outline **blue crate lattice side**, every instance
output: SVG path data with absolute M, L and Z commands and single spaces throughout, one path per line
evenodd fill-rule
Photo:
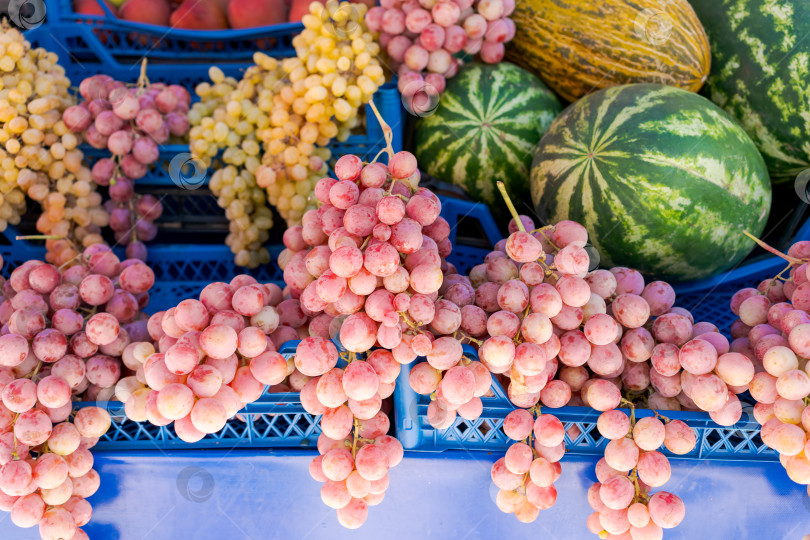
M 502 427 L 504 419 L 514 408 L 499 381 L 493 378 L 490 397 L 482 397 L 483 411 L 480 417 L 472 421 L 457 417 L 452 426 L 443 430 L 435 430 L 427 421 L 427 409 L 431 397 L 416 394 L 410 386 L 408 379 L 411 365 L 404 365 L 401 370 L 394 394 L 394 407 L 397 436 L 407 450 L 432 452 L 457 450 L 505 452 L 512 442 L 504 433 Z M 699 459 L 770 461 L 778 460 L 777 454 L 763 443 L 759 436 L 759 427 L 750 414 L 743 416 L 744 420 L 732 427 L 721 427 L 714 423 L 706 412 L 659 411 L 661 415 L 674 420 L 682 420 L 695 430 L 697 439 L 696 448 L 680 458 Z M 608 441 L 601 436 L 596 427 L 599 412 L 590 408 L 566 406 L 558 409 L 543 407 L 543 411 L 557 416 L 566 428 L 565 443 L 567 454 L 600 455 Z M 471 359 L 477 359 L 477 352 L 470 346 L 464 345 L 464 355 Z M 654 411 L 636 408 L 636 417 L 652 416 Z M 669 451 L 662 449 L 663 454 L 674 456 Z

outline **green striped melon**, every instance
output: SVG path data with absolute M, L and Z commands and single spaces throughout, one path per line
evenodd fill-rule
M 810 17 L 810 2 L 802 0 L 692 0 L 692 4 L 709 37 L 712 54 L 711 71 L 705 87 L 709 97 L 743 125 L 760 150 L 775 181 L 784 181 L 810 166 Z
M 630 266 L 649 275 L 672 280 L 700 279 L 728 268 L 741 260 L 755 244 L 743 234 L 745 230 L 758 237 L 764 229 L 771 204 L 771 187 L 765 163 L 747 133 L 723 111 L 704 97 L 673 87 L 654 84 L 636 84 L 609 88 L 586 96 L 568 108 L 554 122 L 538 145 L 531 171 L 532 198 L 540 217 L 551 222 L 568 219 L 582 223 L 589 230 L 590 240 L 601 255 L 603 266 Z
M 503 62 L 495 65 L 472 63 L 462 68 L 455 77 L 448 82 L 434 114 L 421 118 L 417 125 L 415 136 L 415 154 L 421 167 L 437 179 L 455 184 L 465 189 L 475 199 L 486 203 L 500 214 L 506 210 L 496 185 L 499 180 L 505 183 L 512 199 L 529 207 L 529 172 L 534 148 L 562 107 L 556 97 L 536 76 L 513 64 Z

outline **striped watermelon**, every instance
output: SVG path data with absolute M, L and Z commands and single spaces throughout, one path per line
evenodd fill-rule
M 791 178 L 810 165 L 810 91 L 810 38 L 810 2 L 803 0 L 692 0 L 693 5 L 709 36 L 712 53 L 712 69 L 706 85 L 709 97 L 742 124 L 759 148 L 775 181 Z
M 440 180 L 453 183 L 467 190 L 472 197 L 488 204 L 494 210 L 506 210 L 496 186 L 498 179 L 505 183 L 514 201 L 523 201 L 528 207 L 529 195 L 529 171 L 534 147 L 562 108 L 558 100 L 537 77 L 512 64 L 503 62 L 495 65 L 473 63 L 463 67 L 455 77 L 449 81 L 434 114 L 422 118 L 417 125 L 415 139 L 415 154 L 421 166 L 431 175 Z
M 754 245 L 742 232 L 760 235 L 767 220 L 771 199 L 771 187 L 764 161 L 743 129 L 709 100 L 690 92 L 663 85 L 639 84 L 614 87 L 585 96 L 559 116 L 539 143 L 531 173 L 532 200 L 542 218 L 554 222 L 568 218 L 582 223 L 589 230 L 591 242 L 600 252 L 604 266 L 627 265 L 650 275 L 673 280 L 698 279 L 721 271 L 740 261 Z

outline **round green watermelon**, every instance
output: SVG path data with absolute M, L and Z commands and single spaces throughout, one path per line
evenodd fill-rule
M 709 37 L 712 55 L 711 71 L 704 88 L 708 96 L 743 126 L 760 150 L 776 183 L 795 176 L 810 165 L 810 94 L 808 90 L 810 71 L 810 2 L 802 0 L 690 0 Z
M 415 140 L 415 154 L 421 167 L 437 179 L 463 187 L 474 199 L 487 203 L 498 215 L 507 211 L 496 185 L 496 181 L 503 181 L 513 201 L 523 214 L 529 211 L 529 172 L 534 148 L 553 120 L 563 110 L 558 100 L 539 78 L 514 64 L 503 62 L 495 65 L 472 63 L 465 66 L 447 84 L 434 114 L 421 118 L 416 127 Z
M 568 219 L 582 223 L 588 230 L 591 242 L 600 253 L 603 266 L 628 266 L 652 276 L 672 280 L 698 279 L 723 271 L 741 260 L 755 244 L 743 232 L 760 235 L 767 221 L 771 200 L 771 186 L 765 163 L 746 132 L 710 100 L 688 91 L 656 84 L 636 84 L 610 88 L 585 96 L 560 114 L 539 143 L 532 166 L 531 179 L 532 198 L 540 217 L 551 222 Z

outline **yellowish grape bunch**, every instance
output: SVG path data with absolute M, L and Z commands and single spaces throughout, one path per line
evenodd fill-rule
M 377 59 L 379 47 L 363 23 L 366 5 L 331 0 L 325 6 L 315 1 L 303 21 L 305 29 L 293 39 L 297 57 L 279 60 L 262 53 L 254 53 L 254 63 L 240 81 L 227 77 L 217 68 L 211 69 L 211 83 L 203 83 L 196 88 L 201 101 L 193 106 L 189 114 L 192 154 L 209 166 L 218 154 L 224 164 L 235 166 L 234 172 L 220 173 L 210 185 L 220 199 L 220 205 L 230 205 L 235 195 L 223 198 L 219 189 L 238 178 L 243 178 L 246 190 L 256 186 L 266 190 L 266 200 L 275 207 L 289 225 L 298 224 L 305 212 L 317 204 L 312 195 L 315 183 L 327 173 L 326 162 L 332 157 L 327 146 L 334 139 L 345 140 L 353 129 L 362 123 L 363 107 L 386 78 Z M 235 232 L 232 221 L 230 241 L 232 250 L 238 254 L 252 235 L 240 227 Z M 259 206 L 255 204 L 244 210 L 244 217 L 258 212 Z M 256 257 L 250 249 L 239 257 Z
M 253 57 L 259 67 L 269 70 L 274 74 L 273 78 L 264 80 L 264 86 L 259 94 L 258 107 L 267 114 L 268 124 L 257 133 L 263 144 L 264 151 L 261 165 L 256 172 L 257 184 L 267 191 L 267 198 L 289 225 L 298 223 L 307 209 L 314 205 L 308 199 L 318 180 L 327 173 L 326 162 L 331 156 L 325 145 L 338 135 L 339 129 L 323 107 L 314 106 L 303 97 L 307 90 L 303 80 L 297 79 L 296 70 L 300 61 L 296 58 L 280 61 L 258 53 Z
M 209 69 L 209 75 L 211 83 L 205 82 L 198 84 L 195 90 L 200 100 L 192 105 L 188 115 L 190 126 L 190 151 L 195 158 L 201 160 L 206 167 L 210 167 L 213 159 L 229 142 L 233 146 L 237 146 L 240 140 L 237 134 L 232 130 L 227 122 L 229 118 L 225 109 L 226 98 L 234 91 L 238 83 L 237 79 L 225 76 L 221 69 L 214 66 Z M 218 122 L 222 125 L 217 127 Z
M 255 176 L 249 169 L 228 165 L 215 171 L 210 181 L 210 188 L 217 196 L 218 205 L 225 209 L 230 231 L 225 243 L 230 246 L 235 256 L 235 264 L 251 268 L 270 262 L 270 255 L 264 245 L 268 239 L 268 231 L 273 225 L 272 210 L 268 207 L 264 191 L 257 186 Z
M 268 230 L 273 226 L 273 217 L 263 190 L 257 186 L 255 174 L 261 163 L 262 147 L 256 133 L 268 126 L 268 117 L 258 106 L 263 85 L 273 85 L 279 74 L 254 65 L 247 70 L 242 80 L 226 77 L 219 68 L 213 67 L 208 71 L 212 82 L 199 84 L 196 91 L 202 100 L 192 107 L 188 117 L 192 126 L 190 133 L 190 148 L 193 155 L 207 167 L 217 155 L 225 166 L 217 169 L 212 176 L 209 186 L 230 222 L 226 243 L 235 255 L 235 262 L 241 266 L 253 267 L 270 262 L 269 252 L 263 247 L 268 238 Z
M 43 212 L 37 222 L 37 231 L 67 239 L 62 241 L 48 240 L 48 261 L 61 264 L 70 260 L 77 254 L 74 248 L 62 251 L 73 242 L 78 246 L 86 246 L 102 241 L 99 228 L 108 224 L 108 217 L 103 208 L 89 169 L 83 165 L 83 153 L 78 148 L 79 140 L 62 121 L 62 112 L 74 102 L 68 91 L 70 84 L 56 54 L 41 48 L 33 49 L 18 30 L 4 26 L 0 28 L 0 119 L 0 230 L 10 224 L 16 225 L 25 209 L 25 194 L 41 204 Z
M 332 139 L 345 140 L 362 119 L 361 112 L 379 86 L 385 83 L 384 72 L 377 59 L 379 47 L 365 25 L 364 16 L 367 9 L 365 5 L 331 0 L 324 5 L 314 1 L 310 6 L 310 13 L 303 17 L 304 30 L 292 40 L 297 56 L 281 62 L 286 82 L 273 101 L 274 108 L 270 114 L 272 129 L 264 131 L 261 136 L 266 145 L 263 166 L 257 174 L 258 185 L 267 188 L 268 198 L 290 225 L 299 223 L 306 210 L 315 206 L 311 194 L 323 171 L 319 170 L 320 161 L 329 159 L 330 155 L 322 150 Z

